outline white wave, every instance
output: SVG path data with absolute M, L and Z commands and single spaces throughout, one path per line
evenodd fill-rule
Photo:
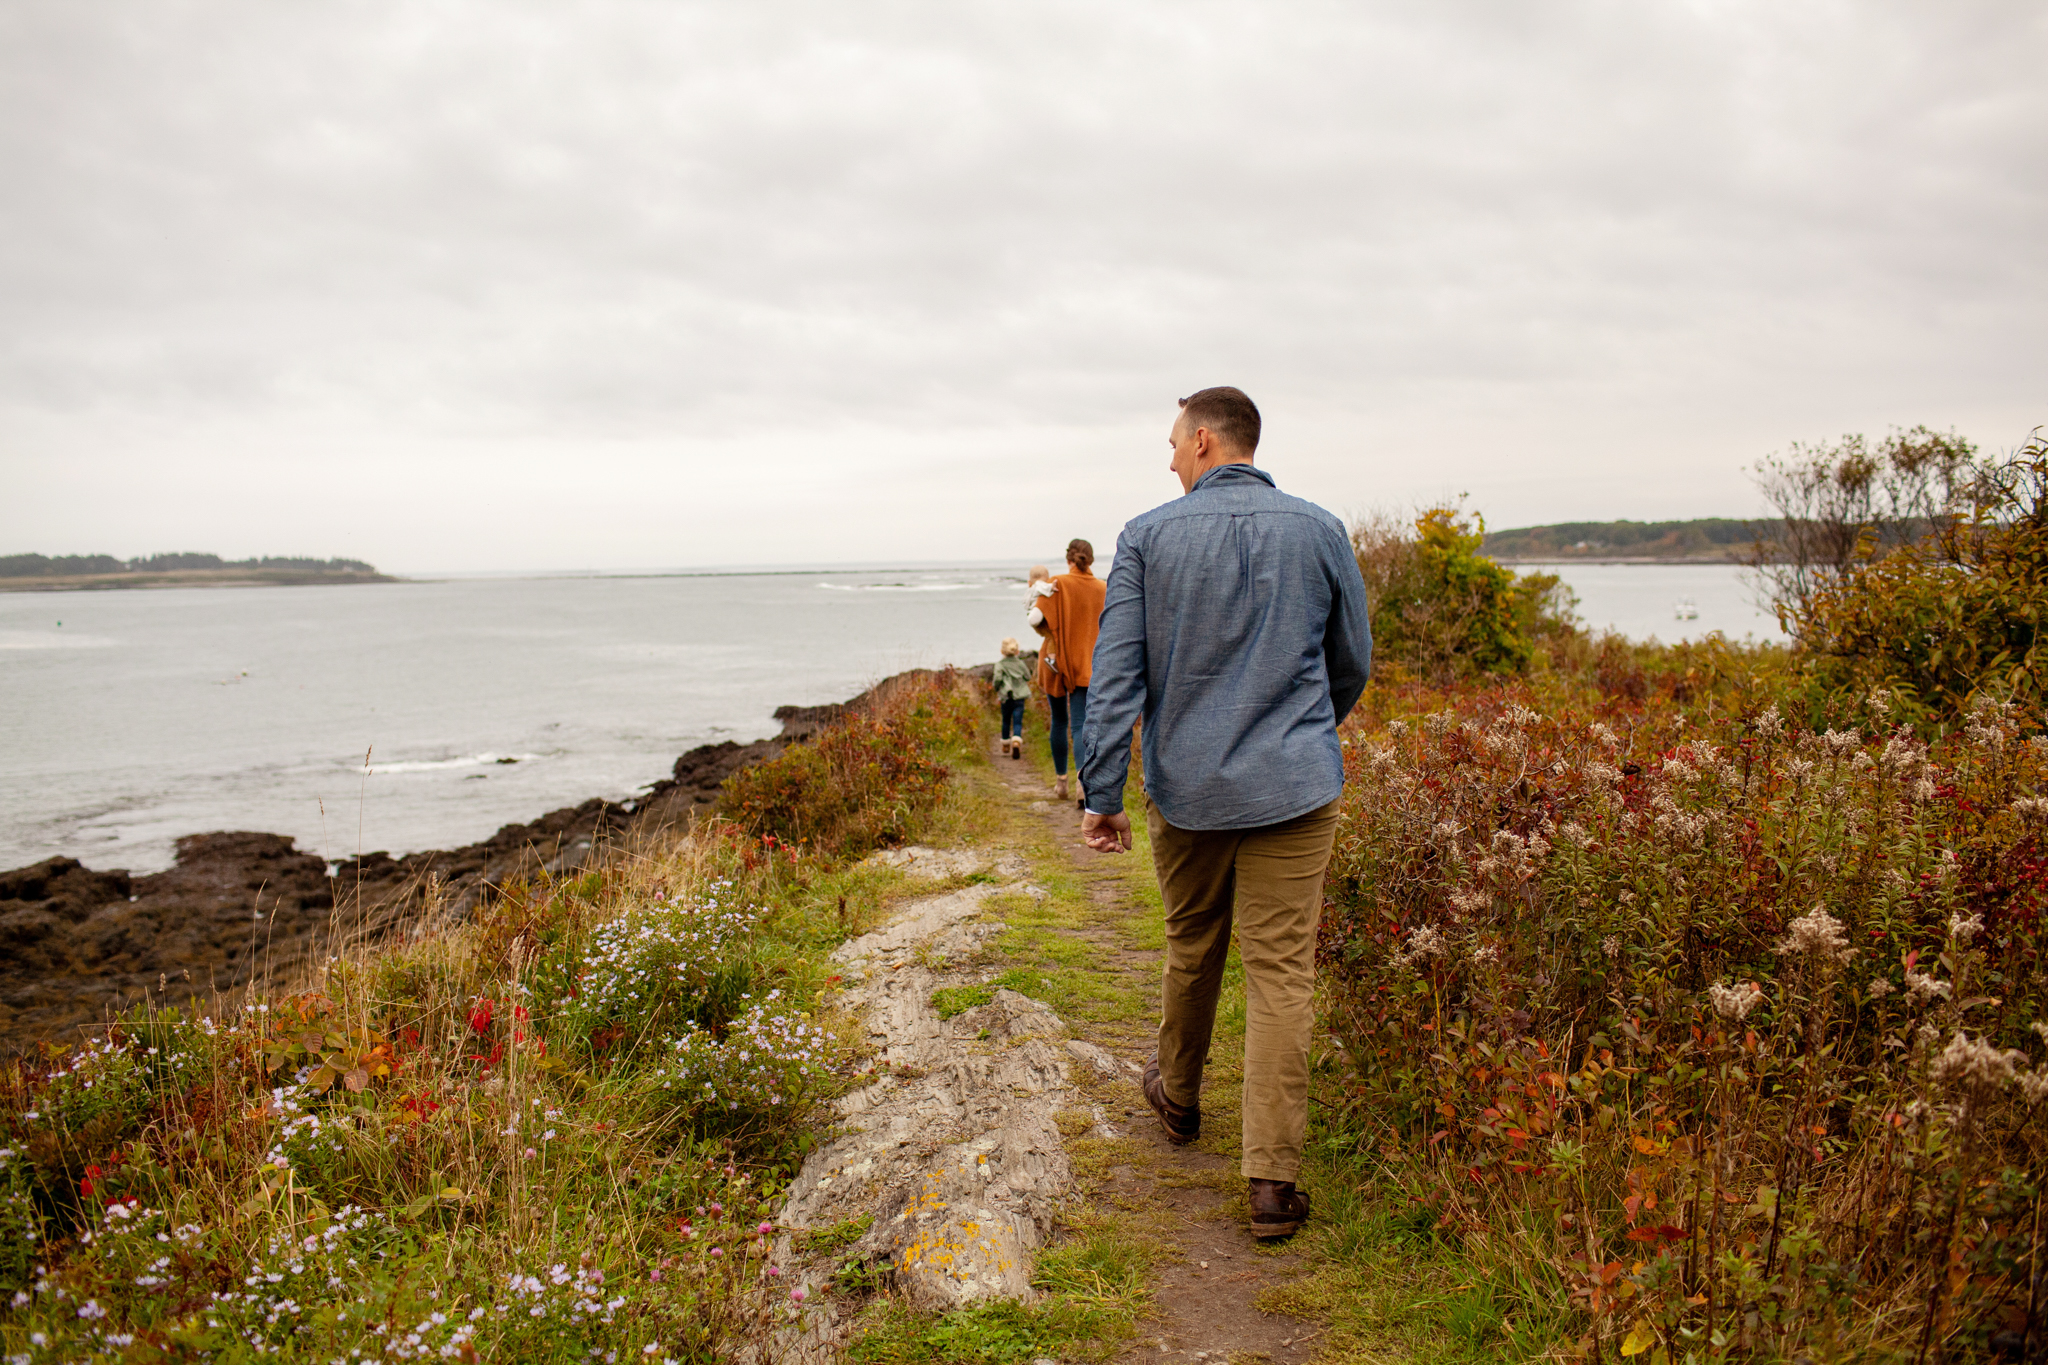
M 515 754 L 501 755 L 489 752 L 439 760 L 422 760 L 372 763 L 367 771 L 373 775 L 453 770 L 500 764 L 509 764 L 538 760 L 542 755 L 532 754 Z
M 0 650 L 50 650 L 111 647 L 119 643 L 112 638 L 81 633 L 7 630 L 0 630 Z
M 987 585 L 983 583 L 942 583 L 920 584 L 899 583 L 845 584 L 822 582 L 817 585 L 821 589 L 840 591 L 867 592 L 946 592 L 979 588 Z

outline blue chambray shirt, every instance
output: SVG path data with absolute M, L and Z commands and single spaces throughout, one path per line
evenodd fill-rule
M 1369 677 L 1371 645 L 1364 586 L 1345 526 L 1328 511 L 1278 491 L 1270 474 L 1238 462 L 1207 471 L 1186 495 L 1128 522 L 1117 543 L 1093 662 L 1081 783 L 1089 811 L 1122 812 L 1133 722 L 1142 717 L 1144 775 L 1148 794 L 1170 825 L 1187 830 L 1245 829 L 1289 820 L 1335 800 L 1343 787 L 1343 759 L 1335 727 L 1357 702 Z

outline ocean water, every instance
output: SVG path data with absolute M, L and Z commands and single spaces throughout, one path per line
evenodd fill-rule
M 1756 606 L 1752 574 L 1739 566 L 1715 565 L 1577 564 L 1516 564 L 1516 570 L 1557 572 L 1579 597 L 1578 615 L 1589 628 L 1611 630 L 1634 639 L 1658 639 L 1668 643 L 1701 638 L 1717 630 L 1733 640 L 1784 641 L 1774 615 Z M 1680 603 L 1697 613 L 1688 620 L 1678 614 Z
M 594 795 L 622 798 L 667 775 L 676 755 L 700 743 L 772 735 L 775 706 L 839 701 L 904 668 L 993 660 L 1004 635 L 1023 636 L 1021 564 L 689 575 L 468 577 L 387 585 L 0 594 L 0 869 L 67 854 L 98 868 L 164 869 L 181 834 L 224 829 L 274 830 L 325 856 L 457 846 Z M 1749 606 L 1736 570 L 1715 566 L 1572 566 L 1563 569 L 1590 624 L 1669 640 L 1713 630 L 1775 635 L 1775 623 Z M 1696 603 L 1696 620 L 1673 619 L 1677 600 Z
M 840 701 L 903 668 L 994 659 L 1003 636 L 1024 633 L 1022 573 L 1012 565 L 709 576 L 476 577 L 379 585 L 0 594 L 0 869 L 65 853 L 96 867 L 151 871 L 170 866 L 177 836 L 222 828 L 276 831 L 327 857 L 459 845 L 595 795 L 621 798 L 667 775 L 676 755 L 700 743 L 773 735 L 776 706 Z

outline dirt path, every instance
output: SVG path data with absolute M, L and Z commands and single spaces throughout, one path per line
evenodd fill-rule
M 1081 941 L 1089 969 L 1128 1001 L 1143 1003 L 1108 1018 L 1069 1017 L 1072 1036 L 1106 1048 L 1127 1065 L 1125 1077 L 1090 1079 L 1086 1088 L 1117 1135 L 1111 1138 L 1069 1134 L 1077 1201 L 1117 1210 L 1159 1246 L 1152 1312 L 1121 1361 L 1211 1362 L 1262 1357 L 1277 1363 L 1308 1361 L 1315 1352 L 1317 1330 L 1309 1322 L 1259 1310 L 1258 1298 L 1299 1272 L 1299 1258 L 1287 1243 L 1257 1244 L 1247 1230 L 1246 1184 L 1239 1173 L 1241 1062 L 1241 994 L 1228 981 L 1203 1097 L 1203 1137 L 1188 1148 L 1168 1144 L 1136 1084 L 1136 1071 L 1154 1054 L 1162 939 L 1156 886 L 1142 829 L 1134 852 L 1115 856 L 1093 853 L 1080 840 L 1080 815 L 1073 801 L 1058 802 L 1036 762 L 997 761 L 1004 789 L 1044 828 L 1046 848 L 1083 890 L 1090 913 L 1055 932 Z

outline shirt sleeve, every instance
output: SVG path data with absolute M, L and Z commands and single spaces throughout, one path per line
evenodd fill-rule
M 1347 536 L 1332 527 L 1329 571 L 1332 581 L 1332 606 L 1325 629 L 1324 646 L 1325 661 L 1336 722 L 1341 724 L 1359 700 L 1370 677 L 1372 646 L 1366 593 L 1358 563 Z
M 1143 554 L 1127 530 L 1117 541 L 1114 563 L 1105 586 L 1105 599 L 1092 664 L 1086 723 L 1086 756 L 1078 772 L 1088 810 L 1109 816 L 1123 812 L 1133 727 L 1141 717 L 1146 699 L 1146 630 Z

